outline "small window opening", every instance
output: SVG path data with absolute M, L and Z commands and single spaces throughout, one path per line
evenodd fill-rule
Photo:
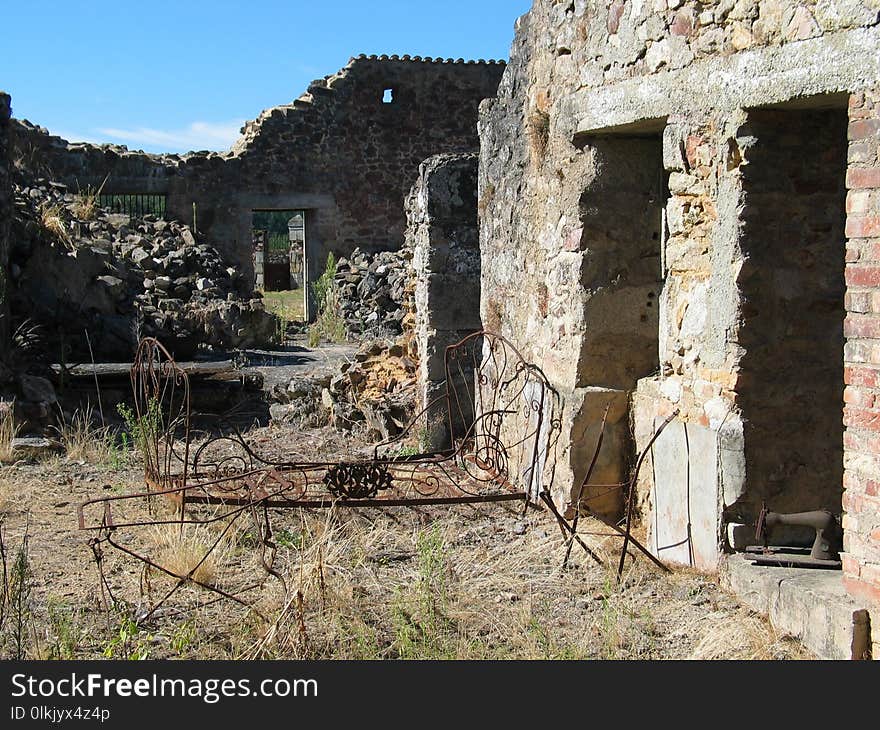
M 391 104 L 394 100 L 394 88 L 386 88 L 383 93 L 383 97 L 382 101 L 386 104 Z

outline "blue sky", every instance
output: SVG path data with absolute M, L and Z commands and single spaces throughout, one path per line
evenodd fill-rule
M 374 0 L 301 1 L 255 0 L 251 2 L 213 1 L 48 0 L 25 2 L 0 0 L 0 30 L 4 45 L 0 58 L 0 88 L 13 96 L 13 116 L 39 124 L 68 139 L 127 144 L 128 148 L 159 152 L 181 152 L 193 149 L 228 149 L 243 123 L 267 108 L 292 101 L 304 91 L 311 80 L 333 73 L 358 54 L 397 54 L 474 59 L 508 59 L 515 19 L 529 9 L 532 0 Z

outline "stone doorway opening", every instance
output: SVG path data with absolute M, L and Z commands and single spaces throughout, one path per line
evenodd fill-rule
M 629 402 L 638 380 L 659 372 L 659 303 L 663 280 L 661 257 L 665 208 L 668 197 L 668 177 L 663 164 L 662 123 L 637 134 L 618 134 L 582 139 L 594 156 L 596 174 L 586 186 L 579 201 L 580 220 L 583 227 L 581 246 L 584 253 L 580 283 L 584 297 L 584 331 L 577 371 L 577 386 L 584 394 L 584 405 L 574 427 L 579 436 L 572 441 L 574 480 L 578 486 L 586 473 L 605 406 L 610 407 L 602 447 L 591 484 L 625 483 L 635 451 L 629 423 Z M 597 513 L 613 515 L 621 511 L 625 495 L 599 487 L 586 489 L 586 504 Z
M 268 292 L 291 293 L 288 297 L 290 307 L 307 320 L 306 302 L 308 297 L 304 296 L 307 281 L 306 232 L 307 211 L 290 209 L 254 209 L 251 214 L 251 227 L 254 256 L 255 288 Z
M 772 108 L 751 110 L 736 139 L 743 158 L 740 242 L 744 261 L 737 281 L 742 301 L 738 343 L 742 349 L 736 397 L 744 420 L 745 491 L 736 506 L 752 518 L 764 503 L 773 511 L 785 513 L 822 509 L 840 514 L 843 474 L 844 334 L 845 305 L 847 118 L 846 108 Z M 775 544 L 811 544 L 815 533 L 811 528 L 785 527 L 773 531 Z

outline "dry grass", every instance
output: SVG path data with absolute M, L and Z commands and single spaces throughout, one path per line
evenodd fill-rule
M 40 208 L 40 222 L 42 227 L 51 235 L 67 246 L 71 246 L 71 241 L 70 234 L 61 215 L 62 207 L 60 204 L 51 204 L 44 202 Z
M 564 547 L 558 531 L 542 518 L 531 519 L 527 534 L 514 537 L 509 527 L 516 516 L 446 514 L 424 525 L 419 514 L 370 517 L 349 512 L 304 518 L 289 532 L 297 537 L 282 552 L 287 591 L 264 597 L 261 609 L 273 617 L 239 653 L 244 658 L 427 659 L 530 659 L 805 658 L 806 654 L 797 643 L 778 637 L 766 623 L 740 607 L 705 576 L 684 574 L 666 578 L 640 558 L 629 566 L 620 584 L 615 576 L 617 540 L 591 539 L 594 549 L 607 558 L 603 567 L 573 552 L 572 568 L 562 572 L 560 565 Z
M 98 203 L 99 197 L 109 177 L 108 174 L 97 189 L 93 190 L 91 186 L 87 186 L 86 191 L 82 192 L 77 195 L 72 207 L 73 213 L 80 219 L 84 221 L 90 221 L 94 219 L 100 207 Z
M 695 628 L 699 640 L 688 658 L 699 660 L 732 659 L 739 660 L 776 660 L 786 658 L 811 659 L 809 653 L 799 644 L 788 637 L 779 635 L 761 618 L 752 614 L 740 614 L 732 617 L 711 614 L 702 618 Z
M 17 435 L 20 429 L 20 425 L 15 423 L 12 408 L 4 408 L 0 410 L 0 464 L 12 461 L 14 457 L 13 442 Z
M 13 467 L 0 468 L 0 516 L 9 514 L 16 511 L 26 511 L 29 506 L 29 502 L 36 489 L 40 486 L 40 482 L 27 474 Z
M 41 631 L 58 656 L 123 658 L 149 652 L 149 657 L 305 659 L 796 659 L 808 657 L 800 645 L 776 634 L 769 625 L 719 588 L 715 578 L 687 570 L 664 575 L 641 556 L 627 562 L 622 583 L 615 574 L 620 538 L 606 536 L 607 528 L 586 518 L 580 522 L 581 535 L 606 562 L 598 566 L 575 545 L 568 570 L 560 568 L 566 545 L 554 521 L 537 509 L 523 516 L 518 505 L 329 510 L 269 510 L 278 576 L 267 576 L 261 565 L 257 523 L 266 517 L 243 512 L 232 528 L 217 507 L 191 505 L 187 517 L 207 521 L 199 525 L 159 525 L 116 531 L 116 539 L 177 575 L 234 594 L 254 605 L 249 609 L 190 583 L 168 595 L 176 580 L 115 550 L 105 549 L 103 567 L 116 600 L 130 623 L 110 627 L 93 564 L 72 517 L 75 503 L 117 489 L 132 491 L 142 488 L 141 478 L 133 469 L 111 477 L 104 467 L 65 460 L 56 465 L 26 464 L 0 471 L 0 491 L 14 505 L 5 523 L 20 536 L 30 523 L 35 571 L 35 614 Z M 284 453 L 311 457 L 344 454 L 353 457 L 351 438 L 326 429 L 300 432 L 293 441 L 289 430 L 261 430 L 261 438 L 276 438 Z M 114 521 L 175 520 L 174 506 L 155 498 L 149 510 L 145 499 L 114 503 Z M 53 615 L 40 607 L 54 593 L 72 610 Z M 131 625 L 132 617 L 161 600 L 162 606 L 141 624 Z
M 221 576 L 221 569 L 227 553 L 226 541 L 222 539 L 217 546 L 213 547 L 218 538 L 209 528 L 202 525 L 184 524 L 166 524 L 155 527 L 152 536 L 156 556 L 153 561 L 177 577 L 191 577 L 194 582 L 212 586 L 217 584 Z
M 94 464 L 102 464 L 108 461 L 111 436 L 109 428 L 97 426 L 94 421 L 92 407 L 88 407 L 83 410 L 77 410 L 69 423 L 62 424 L 60 431 L 60 439 L 68 457 L 73 460 L 81 460 Z

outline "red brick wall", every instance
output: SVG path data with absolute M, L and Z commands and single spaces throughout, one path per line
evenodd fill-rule
M 845 532 L 843 562 L 845 583 L 851 594 L 880 603 L 880 155 L 880 89 L 851 95 L 849 107 L 849 146 L 847 184 L 846 324 L 844 414 L 845 434 L 844 438 L 845 462 L 843 507 Z

